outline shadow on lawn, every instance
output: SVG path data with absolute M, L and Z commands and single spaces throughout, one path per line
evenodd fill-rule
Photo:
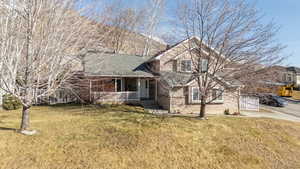
M 126 121 L 132 123 L 139 124 L 143 123 L 154 124 L 159 124 L 168 120 L 176 118 L 178 119 L 193 120 L 197 120 L 197 117 L 172 114 L 153 114 L 148 112 L 147 110 L 140 106 L 127 105 L 119 104 L 101 104 L 103 105 L 98 104 L 94 105 L 88 104 L 61 104 L 57 105 L 48 106 L 52 109 L 63 110 L 68 110 L 68 113 L 75 115 L 84 116 L 92 116 L 97 117 L 98 115 L 100 121 L 107 121 L 107 120 L 111 121 L 120 122 L 122 123 Z M 73 113 L 72 110 L 76 110 Z
M 0 127 L 0 131 L 17 131 L 17 129 L 4 127 Z
M 116 117 L 110 120 L 112 121 L 124 123 L 122 122 L 126 121 L 132 123 L 146 125 L 159 125 L 170 120 L 175 119 L 183 119 L 188 121 L 195 120 L 199 120 L 201 119 L 197 116 L 193 116 L 176 114 L 154 114 L 150 113 L 145 109 L 143 107 L 135 106 L 127 106 L 129 105 L 124 106 L 120 105 L 122 106 L 114 106 L 108 109 L 109 111 L 114 112 L 109 115 L 112 117 Z

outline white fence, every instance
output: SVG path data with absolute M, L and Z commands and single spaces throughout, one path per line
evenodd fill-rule
M 240 98 L 240 108 L 241 110 L 252 111 L 259 111 L 259 98 L 254 96 L 252 96 L 242 95 Z
M 93 100 L 96 101 L 123 101 L 138 101 L 140 100 L 138 92 L 133 92 L 127 91 L 125 92 L 93 92 Z

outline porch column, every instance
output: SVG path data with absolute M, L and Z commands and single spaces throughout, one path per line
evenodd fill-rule
M 138 96 L 138 100 L 140 100 L 141 96 L 140 86 L 141 86 L 140 82 L 140 78 L 138 78 L 137 85 Z

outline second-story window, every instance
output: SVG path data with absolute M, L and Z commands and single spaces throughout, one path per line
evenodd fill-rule
M 192 70 L 192 61 L 190 60 L 182 60 L 181 63 L 181 71 L 184 72 L 191 72 Z
M 288 74 L 290 73 L 286 74 L 286 81 L 288 82 L 292 82 L 293 81 L 292 76 L 292 74 Z
M 208 71 L 208 59 L 202 59 L 200 65 L 201 63 L 200 67 L 201 65 L 201 72 L 204 73 Z

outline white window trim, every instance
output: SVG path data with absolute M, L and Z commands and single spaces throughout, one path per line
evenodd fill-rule
M 201 72 L 208 72 L 209 67 L 208 63 L 208 59 L 201 59 Z M 205 60 L 206 62 L 206 70 L 203 70 L 204 68 L 203 69 L 204 63 Z
M 194 103 L 201 103 L 200 92 L 199 87 L 192 87 L 191 90 L 191 102 Z M 194 89 L 198 89 L 199 93 L 199 97 L 198 95 L 199 99 L 200 100 L 194 100 L 194 91 L 193 93 Z
M 192 60 L 190 59 L 183 59 L 181 60 L 180 61 L 180 71 L 183 72 L 190 72 L 188 73 L 192 72 L 193 67 L 192 64 Z M 183 65 L 182 62 L 185 61 L 190 61 L 191 62 L 190 66 L 191 64 L 191 70 L 189 71 L 184 71 L 182 65 Z
M 212 89 L 213 92 L 215 89 L 216 91 L 222 91 L 222 95 L 221 95 L 222 99 L 218 99 L 218 97 L 215 100 L 212 101 L 212 103 L 223 103 L 224 102 L 224 90 L 222 88 L 214 88 L 214 89 Z M 216 95 L 218 94 L 216 93 Z M 211 96 L 212 97 L 212 96 Z M 213 99 L 213 98 L 212 98 Z
M 289 73 L 286 73 L 286 82 L 292 82 L 293 80 L 293 74 Z
M 190 91 L 190 95 L 191 97 L 190 102 L 195 104 L 200 103 L 201 103 L 201 93 L 199 89 L 199 87 L 191 87 L 189 93 Z M 211 91 L 216 90 L 222 91 L 222 96 L 221 94 L 222 99 L 218 100 L 220 99 L 217 98 L 210 103 L 224 103 L 224 93 L 225 93 L 223 89 L 221 88 L 222 89 L 218 88 L 215 88 Z M 199 93 L 199 100 L 194 100 L 194 89 L 198 89 Z M 211 94 L 211 97 L 210 95 L 211 99 L 213 99 Z

